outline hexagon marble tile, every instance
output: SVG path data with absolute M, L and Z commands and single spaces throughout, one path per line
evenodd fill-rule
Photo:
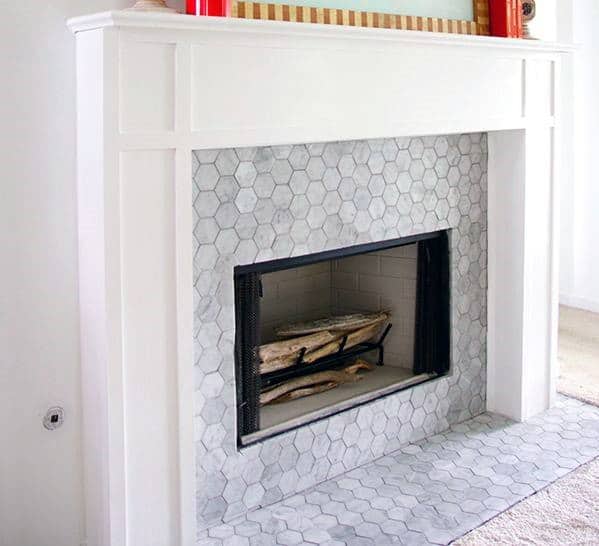
M 446 545 L 580 466 L 599 456 L 599 409 L 560 395 L 556 407 L 524 424 L 517 424 L 492 414 L 483 414 L 432 437 L 403 447 L 392 453 L 266 508 L 253 511 L 226 524 L 219 525 L 199 534 L 198 544 L 203 546 L 224 545 L 266 546 L 271 545 L 320 544 L 328 546 L 357 545 L 385 546 L 394 544 L 417 545 Z
M 195 437 L 197 520 L 200 530 L 242 515 L 253 509 L 272 504 L 401 449 L 407 444 L 446 430 L 449 426 L 481 414 L 485 409 L 487 245 L 487 157 L 486 134 L 464 135 L 198 151 L 193 153 L 194 229 L 194 309 Z M 240 450 L 236 441 L 236 412 L 234 366 L 234 334 L 233 267 L 238 265 L 305 254 L 451 228 L 452 312 L 452 375 L 371 403 Z M 334 521 L 335 514 L 315 512 L 324 530 L 335 528 L 333 535 L 340 537 L 354 528 L 351 517 L 371 500 L 372 486 L 358 486 L 348 515 Z M 285 533 L 282 543 L 317 542 L 326 534 L 304 535 L 286 525 L 285 518 L 261 528 L 260 533 Z M 381 532 L 380 512 L 385 502 L 379 499 L 362 525 L 355 543 L 371 539 L 370 534 Z M 240 532 L 250 536 L 260 523 L 247 521 Z

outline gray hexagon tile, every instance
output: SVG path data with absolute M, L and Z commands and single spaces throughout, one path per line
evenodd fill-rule
M 329 544 L 383 544 L 401 530 L 406 540 L 421 541 L 423 521 L 431 515 L 425 510 L 400 518 L 428 494 L 429 502 L 456 503 L 469 482 L 485 485 L 490 474 L 493 486 L 507 488 L 511 495 L 519 494 L 557 472 L 555 468 L 539 468 L 529 481 L 508 481 L 508 468 L 501 466 L 496 474 L 493 464 L 515 464 L 491 454 L 492 466 L 478 466 L 474 475 L 436 465 L 438 459 L 406 461 L 407 468 L 385 476 L 378 465 L 369 470 L 356 494 L 326 481 L 397 451 L 406 444 L 440 432 L 484 411 L 486 359 L 487 218 L 486 134 L 388 139 L 199 151 L 193 153 L 194 277 L 194 347 L 197 519 L 199 529 L 211 528 L 211 539 L 237 544 L 325 542 Z M 235 415 L 233 267 L 239 265 L 391 239 L 441 229 L 452 229 L 452 375 L 307 426 L 241 450 L 236 445 Z M 470 511 L 496 509 L 507 494 L 505 489 L 492 490 L 499 495 L 485 505 L 481 487 L 471 488 L 466 499 Z M 256 508 L 282 501 L 275 515 L 256 512 L 235 526 L 212 527 L 222 521 L 231 521 Z M 447 513 L 437 513 L 435 539 L 444 538 L 453 517 L 452 506 L 445 506 Z M 425 462 L 428 470 L 449 472 L 429 491 L 423 491 L 423 472 Z M 292 495 L 322 483 L 319 496 L 306 501 Z M 421 482 L 402 482 L 405 471 L 420 477 Z M 345 506 L 341 515 L 333 502 Z M 569 461 L 578 461 L 577 456 L 563 455 Z M 519 466 L 511 476 L 524 473 Z
M 378 459 L 269 506 L 200 532 L 197 545 L 281 545 L 303 544 L 384 546 L 394 544 L 443 545 L 448 544 L 585 463 L 599 456 L 599 408 L 559 395 L 556 407 L 522 424 L 514 423 L 499 416 L 484 414 L 450 428 L 445 432 L 403 447 Z M 259 496 L 262 490 L 259 485 L 253 485 L 244 492 L 238 477 L 232 477 L 228 483 L 221 473 L 211 484 L 211 490 L 220 497 L 235 499 Z M 310 429 L 304 429 L 293 444 L 307 454 L 316 437 Z M 333 426 L 329 429 L 333 438 L 357 433 L 354 428 Z M 299 468 L 301 457 L 295 462 L 295 449 L 288 449 L 287 463 Z M 372 415 L 361 415 L 357 422 L 364 427 L 370 427 Z M 219 427 L 211 427 L 211 434 L 223 434 Z

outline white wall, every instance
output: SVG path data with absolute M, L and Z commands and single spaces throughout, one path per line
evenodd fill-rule
M 0 391 L 0 412 L 4 426 L 0 451 L 0 546 L 77 546 L 83 538 L 80 427 L 80 388 L 78 328 L 75 154 L 75 76 L 74 39 L 65 26 L 65 19 L 71 16 L 131 5 L 130 0 L 5 0 L 0 3 L 0 116 L 2 133 L 0 139 Z M 46 432 L 40 421 L 47 408 L 57 404 L 66 408 L 65 426 L 55 432 Z
M 594 25 L 599 19 L 599 3 L 595 0 L 561 0 L 561 14 L 558 20 L 559 37 L 565 40 L 569 38 L 580 47 L 570 62 L 565 64 L 565 97 L 564 172 L 562 178 L 562 226 L 561 279 L 560 290 L 562 303 L 599 312 L 599 215 L 597 211 L 599 196 L 595 159 L 599 150 L 599 135 L 596 130 L 599 120 L 599 39 Z
M 535 18 L 530 24 L 530 31 L 532 36 L 539 39 L 550 41 L 555 41 L 556 37 L 556 10 L 559 3 L 570 0 L 537 0 L 537 14 Z

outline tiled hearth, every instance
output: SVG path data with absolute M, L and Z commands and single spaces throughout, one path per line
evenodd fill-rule
M 447 544 L 556 480 L 599 455 L 599 409 L 561 396 L 557 406 L 525 424 L 516 424 L 498 416 L 484 414 L 452 427 L 446 432 L 402 448 L 391 454 L 269 507 L 252 512 L 227 524 L 214 527 L 201 534 L 198 544 L 204 546 L 228 545 L 285 546 L 304 544 L 379 546 L 395 544 L 431 545 Z
M 395 451 L 406 445 L 445 430 L 450 426 L 480 414 L 485 409 L 487 242 L 487 163 L 486 134 L 358 141 L 339 143 L 200 151 L 194 152 L 195 276 L 195 431 L 198 526 L 202 529 L 239 516 L 257 507 L 270 505 Z M 295 256 L 447 229 L 451 230 L 451 269 L 452 371 L 448 377 L 373 402 L 242 449 L 237 446 L 234 368 L 234 335 L 233 268 L 237 265 Z

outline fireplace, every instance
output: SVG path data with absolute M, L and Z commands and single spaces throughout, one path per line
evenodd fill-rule
M 92 15 L 69 22 L 77 37 L 78 146 L 81 338 L 87 521 L 89 543 L 123 542 L 125 534 L 135 544 L 192 544 L 200 530 L 277 501 L 374 460 L 488 409 L 521 421 L 551 406 L 555 390 L 558 222 L 559 108 L 560 57 L 570 47 L 549 43 L 376 29 L 145 14 L 123 11 Z M 235 356 L 235 267 L 400 239 L 450 229 L 451 325 L 451 373 L 246 446 L 238 444 Z
M 235 289 L 236 335 L 235 344 L 238 444 L 245 445 L 417 385 L 445 375 L 450 370 L 450 309 L 449 230 L 236 267 L 234 275 Z

